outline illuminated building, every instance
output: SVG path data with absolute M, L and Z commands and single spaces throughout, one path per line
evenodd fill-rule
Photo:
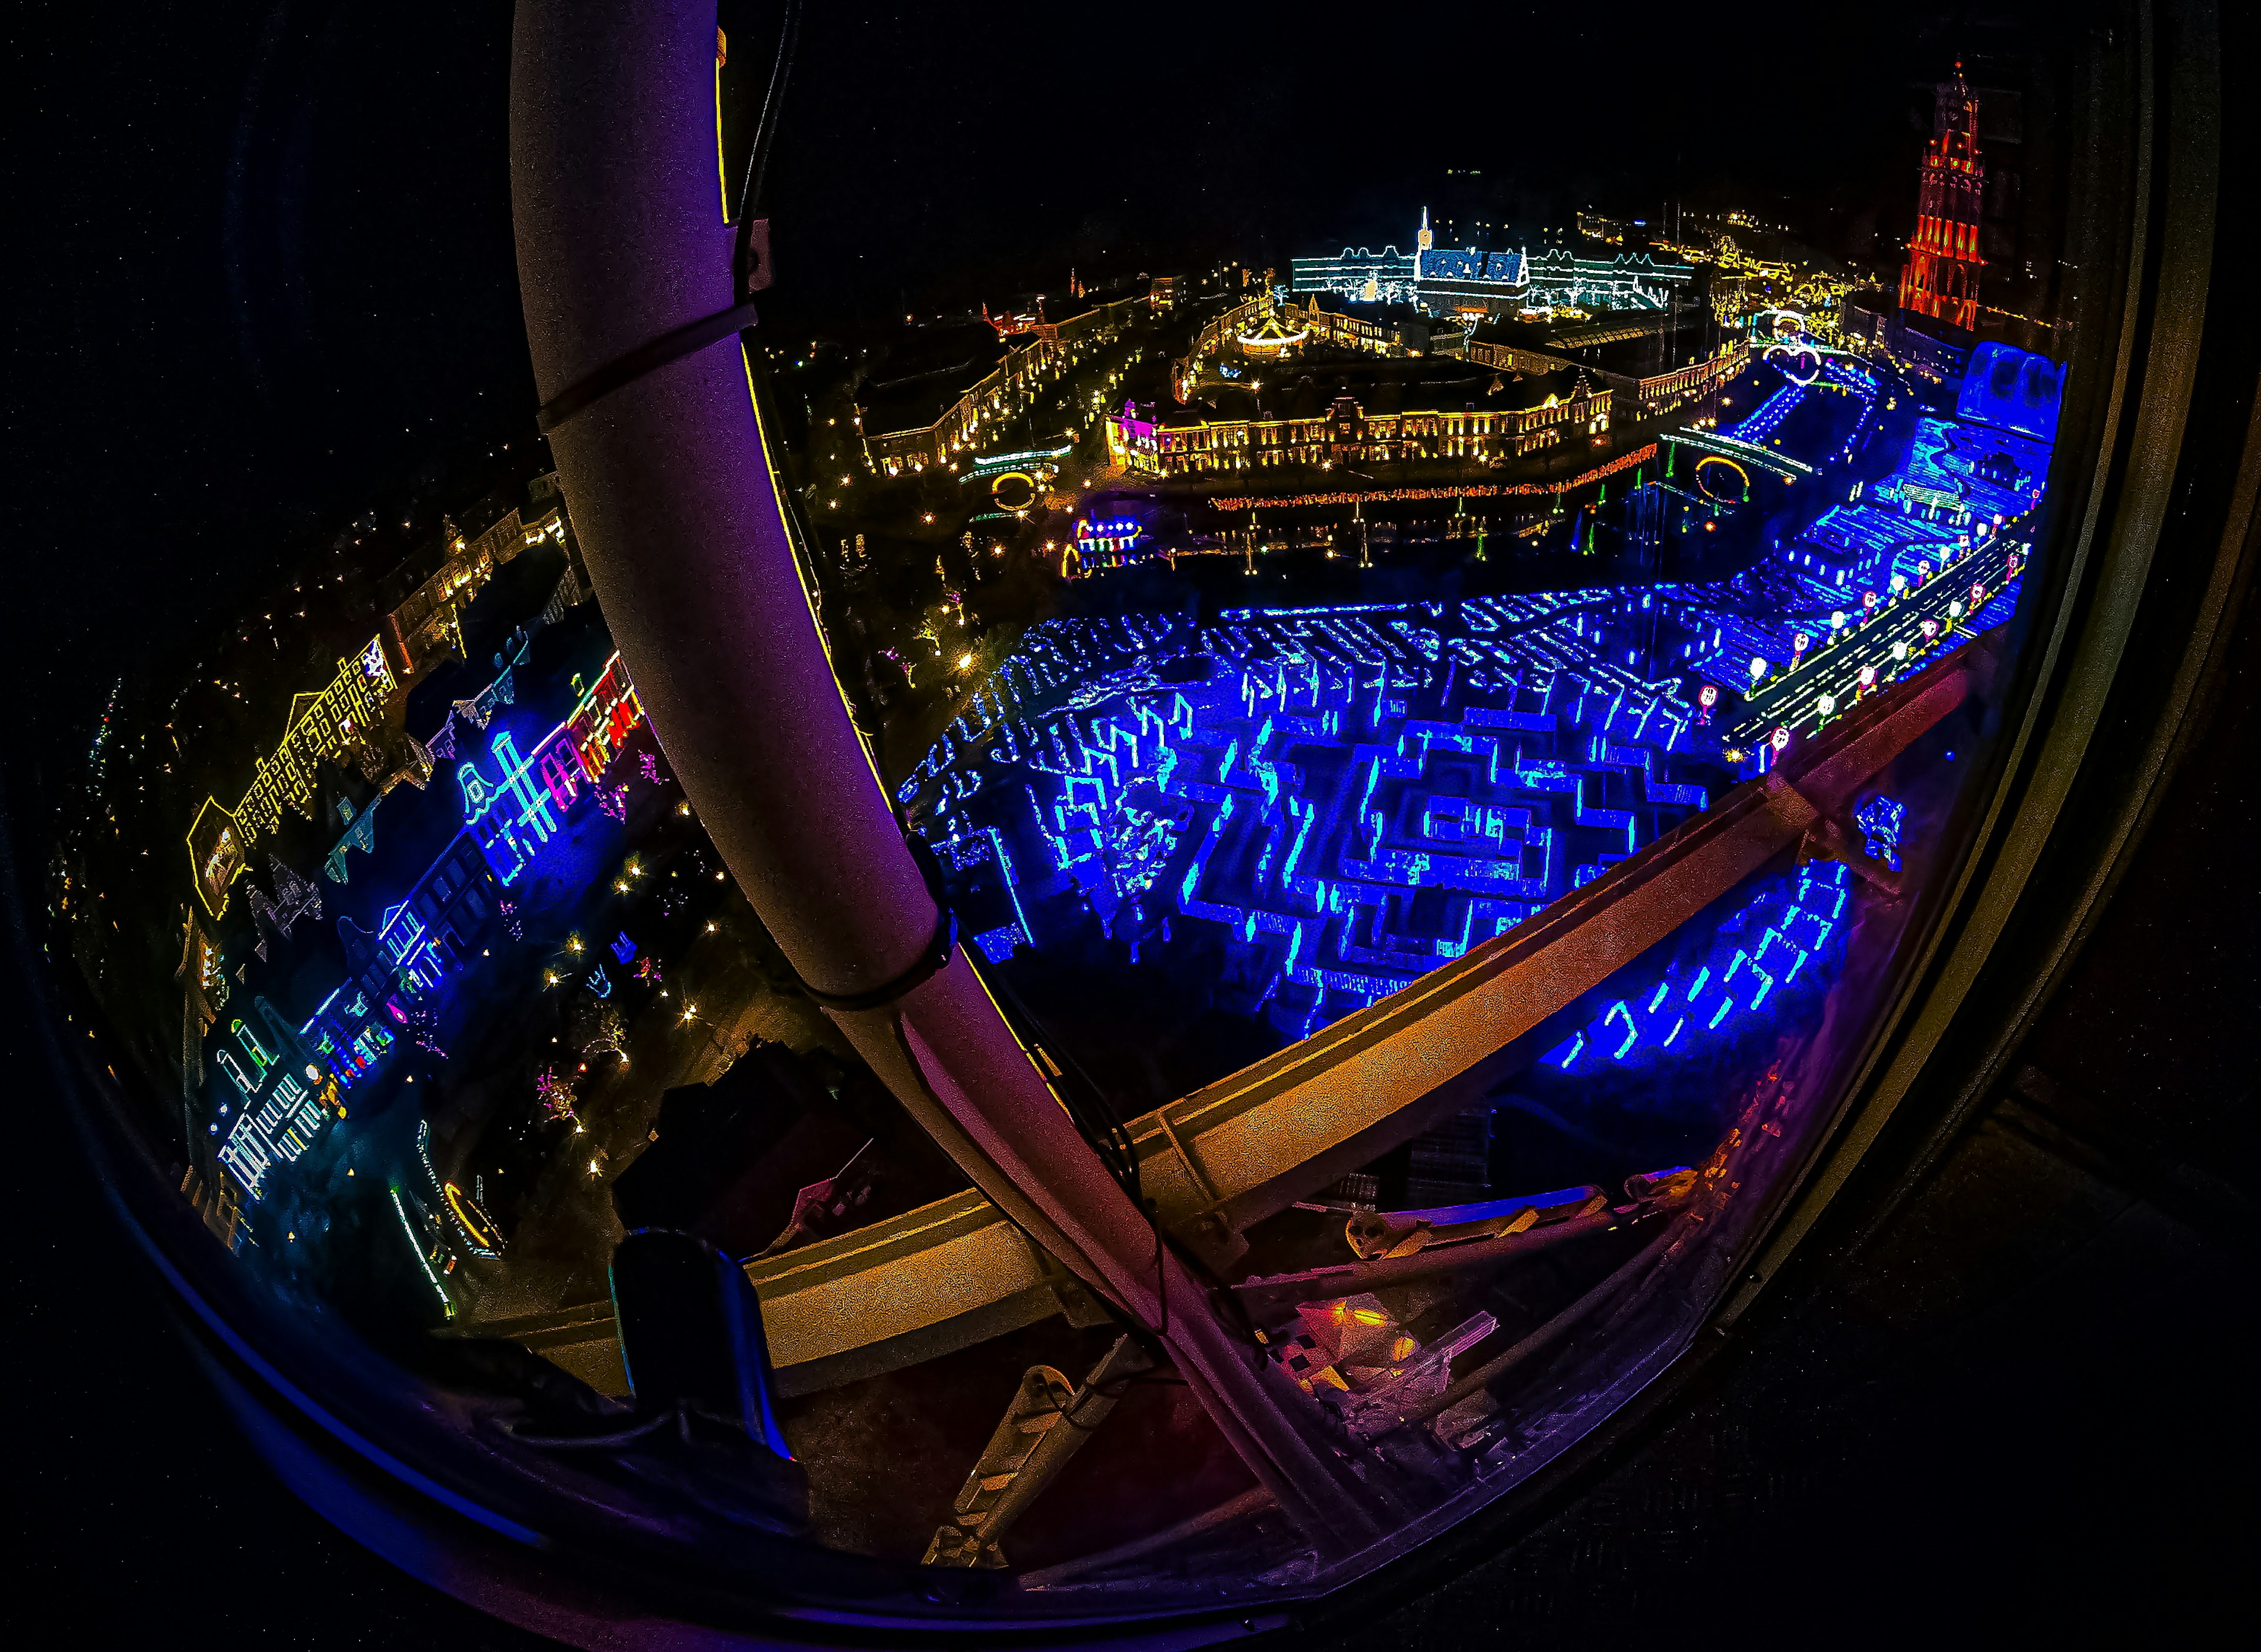
M 1076 521 L 1069 575 L 1095 573 L 1167 554 L 1148 538 L 1143 525 L 1130 519 L 1080 519 Z
M 1525 374 L 1547 374 L 1574 367 L 1592 374 L 1614 394 L 1620 414 L 1638 418 L 1658 417 L 1712 391 L 1748 364 L 1749 346 L 1738 339 L 1720 345 L 1712 355 L 1674 367 L 1653 360 L 1664 353 L 1660 343 L 1652 343 L 1661 329 L 1641 326 L 1642 317 L 1629 321 L 1558 331 L 1537 345 L 1497 339 L 1471 338 L 1462 354 L 1473 363 Z M 1612 347 L 1638 344 L 1646 347 L 1628 356 L 1617 356 Z M 1639 361 L 1650 359 L 1650 370 L 1640 370 Z
M 1620 255 L 1608 261 L 1579 258 L 1563 249 L 1553 248 L 1528 259 L 1525 267 L 1531 306 L 1574 306 L 1590 309 L 1663 309 L 1670 303 L 1673 291 L 1689 286 L 1695 273 L 1690 265 L 1658 262 L 1649 254 Z
M 352 752 L 373 751 L 372 743 L 397 683 L 381 638 L 374 636 L 355 656 L 340 660 L 334 679 L 319 692 L 294 696 L 283 737 L 273 753 L 259 759 L 251 785 L 233 810 L 208 797 L 187 835 L 192 875 L 204 910 L 216 919 L 226 911 L 229 887 L 246 867 L 255 843 L 276 827 L 286 807 L 312 819 L 318 766 L 324 761 L 342 764 Z M 387 777 L 385 783 L 411 776 L 405 771 Z M 426 758 L 418 781 L 429 773 Z
M 373 933 L 341 917 L 338 929 L 350 974 L 324 998 L 300 1031 L 340 1083 L 350 1087 L 381 1063 L 404 1035 L 413 1009 L 441 986 L 448 974 L 467 965 L 497 922 L 500 891 L 470 830 L 459 830 L 401 901 L 384 909 Z
M 1920 164 L 1916 233 L 1910 241 L 1898 294 L 1899 309 L 1970 332 L 1977 326 L 1981 258 L 1979 245 L 1985 172 L 1977 135 L 1977 104 L 1963 78 L 1958 62 L 1955 78 L 1936 87 L 1934 134 Z
M 1291 259 L 1291 291 L 1296 293 L 1328 293 L 1357 301 L 1390 303 L 1412 301 L 1416 276 L 1414 254 L 1400 253 L 1393 245 L 1377 254 L 1363 248 L 1344 248 L 1336 256 Z
M 1285 307 L 1289 322 L 1303 330 L 1310 339 L 1383 356 L 1420 356 L 1428 352 L 1432 336 L 1427 325 L 1409 312 L 1382 306 L 1364 306 L 1354 312 L 1340 300 L 1331 308 L 1325 301 L 1326 294 L 1311 294 L 1300 307 L 1292 302 Z
M 490 746 L 503 778 L 492 784 L 475 761 L 462 761 L 456 770 L 466 819 L 403 898 L 383 909 L 373 931 L 341 917 L 338 928 L 349 973 L 295 1033 L 284 1027 L 275 1038 L 293 1040 L 293 1071 L 309 1066 L 348 1088 L 384 1062 L 451 973 L 470 965 L 499 922 L 505 887 L 563 825 L 569 809 L 589 796 L 643 715 L 616 653 L 569 714 L 520 758 L 509 733 L 498 730 Z M 294 1160 L 311 1142 L 319 1115 L 305 1115 L 296 1080 L 275 1077 L 255 1055 L 227 1047 L 215 1058 L 223 1073 L 257 1105 L 240 1153 L 227 1161 L 255 1197 L 269 1164 Z M 454 717 L 463 715 L 484 727 L 478 701 L 461 702 L 434 742 L 453 751 Z M 356 827 L 373 820 L 374 803 L 355 816 Z M 494 696 L 485 713 L 510 701 L 507 693 Z
M 499 730 L 489 743 L 497 774 L 492 779 L 475 759 L 459 763 L 456 776 L 466 822 L 499 881 L 507 886 L 561 827 L 572 805 L 601 778 L 628 735 L 642 722 L 642 710 L 617 652 L 570 714 L 521 755 L 511 733 Z
M 893 477 L 949 465 L 957 456 L 974 449 L 982 426 L 1020 412 L 1059 378 L 1085 352 L 1119 335 L 1147 302 L 1144 295 L 1102 303 L 1054 323 L 1042 319 L 1040 307 L 1022 327 L 1020 320 L 984 317 L 985 326 L 940 330 L 894 365 L 909 370 L 858 390 L 859 417 L 867 461 L 874 470 Z M 1030 342 L 998 351 L 1003 339 L 1024 334 Z
M 1119 463 L 1159 476 L 1178 476 L 1281 464 L 1328 465 L 1434 459 L 1503 463 L 1559 443 L 1568 435 L 1599 435 L 1609 428 L 1614 393 L 1594 385 L 1581 369 L 1563 367 L 1553 373 L 1509 384 L 1475 406 L 1368 413 L 1353 396 L 1342 395 L 1317 416 L 1274 419 L 1209 419 L 1186 409 L 1157 414 L 1129 403 L 1110 424 L 1110 449 Z
M 174 977 L 183 994 L 180 1055 L 184 1093 L 192 1099 L 204 1083 L 203 1040 L 228 996 L 228 985 L 218 945 L 204 930 L 195 911 L 189 911 L 183 928 L 182 956 Z
M 1354 301 L 1413 304 L 1430 313 L 1475 317 L 1568 307 L 1660 310 L 1694 279 L 1692 266 L 1656 261 L 1651 254 L 1620 255 L 1610 260 L 1582 259 L 1560 248 L 1538 254 L 1437 247 L 1425 208 L 1412 252 L 1345 248 L 1337 255 L 1291 260 L 1291 289 L 1296 293 L 1327 293 Z
M 419 582 L 386 615 L 384 634 L 394 668 L 402 682 L 411 682 L 449 654 L 462 654 L 461 615 L 501 566 L 514 559 L 538 535 L 528 531 L 515 507 L 468 542 L 451 521 L 443 517 L 442 557 L 437 569 Z M 563 537 L 563 514 L 553 514 L 540 531 Z
M 209 1131 L 225 1137 L 217 1156 L 255 1200 L 262 1195 L 264 1176 L 274 1164 L 294 1162 L 313 1145 L 326 1124 L 335 1116 L 337 1085 L 316 1059 L 316 1052 L 263 995 L 254 999 L 256 1026 L 238 1018 L 212 1040 L 212 1064 L 225 1076 L 218 1092 L 231 1098 L 219 1103 Z
M 272 898 L 255 885 L 251 887 L 247 901 L 254 915 L 256 937 L 255 950 L 262 959 L 267 956 L 268 937 L 284 938 L 300 918 L 321 916 L 320 897 L 313 885 L 298 876 L 279 857 L 269 855 L 269 874 L 276 891 Z

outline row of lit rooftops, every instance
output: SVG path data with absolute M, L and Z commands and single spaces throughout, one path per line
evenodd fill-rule
M 1389 368 L 1414 365 L 1392 362 L 1325 363 L 1324 372 L 1298 371 L 1299 363 L 1281 363 L 1260 382 L 1264 387 L 1204 381 L 1188 406 L 1159 410 L 1147 417 L 1159 427 L 1184 426 L 1224 420 L 1288 420 L 1330 417 L 1346 406 L 1361 417 L 1377 417 L 1411 413 L 1515 413 L 1590 395 L 1609 394 L 1583 368 L 1567 363 L 1551 371 L 1519 373 L 1487 368 L 1471 370 L 1453 358 L 1428 357 L 1418 365 L 1429 371 L 1390 372 Z M 1344 372 L 1346 365 L 1365 370 Z

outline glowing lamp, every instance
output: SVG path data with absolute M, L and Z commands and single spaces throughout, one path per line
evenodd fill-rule
M 1750 663 L 1749 672 L 1755 682 L 1763 679 L 1767 674 L 1769 668 L 1769 663 L 1763 657 L 1755 657 Z
M 1818 711 L 1825 717 L 1833 714 L 1836 707 L 1836 700 L 1834 695 L 1825 693 L 1817 697 L 1816 703 Z
M 1714 684 L 1705 683 L 1700 689 L 1698 694 L 1698 703 L 1705 708 L 1711 707 L 1717 703 L 1719 690 Z
M 1808 634 L 1801 631 L 1793 636 L 1793 656 L 1802 655 L 1811 644 L 1811 639 Z
M 1791 740 L 1791 731 L 1786 727 L 1777 727 L 1769 737 L 1769 741 L 1772 750 L 1778 755 L 1786 750 Z
M 1983 584 L 1974 583 L 1970 592 L 1974 607 L 1984 604 L 1986 599 L 1987 593 Z
M 1871 665 L 1863 665 L 1858 672 L 1858 682 L 1863 689 L 1873 686 L 1876 677 L 1876 668 Z
M 1904 641 L 1894 643 L 1891 650 L 1891 657 L 1895 662 L 1905 662 L 1909 655 L 1908 644 Z
M 1891 589 L 1896 597 L 1906 589 L 1907 582 L 1905 576 L 1896 573 L 1891 576 L 1890 582 Z
M 1847 623 L 1848 614 L 1842 610 L 1835 610 L 1831 616 L 1831 626 L 1833 630 L 1841 630 Z
M 1878 599 L 1877 593 L 1871 591 L 1863 593 L 1862 600 L 1864 611 L 1873 610 L 1877 606 Z

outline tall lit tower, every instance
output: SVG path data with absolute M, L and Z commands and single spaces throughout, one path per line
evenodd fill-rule
M 1899 308 L 1975 330 L 1982 259 L 1979 253 L 1984 174 L 1977 133 L 1977 105 L 1962 75 L 1959 61 L 1953 80 L 1937 85 L 1934 136 L 1920 163 L 1918 226 L 1911 241 L 1899 291 Z

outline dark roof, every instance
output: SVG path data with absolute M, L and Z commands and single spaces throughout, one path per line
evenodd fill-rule
M 1565 401 L 1573 399 L 1581 378 L 1584 377 L 1590 391 L 1600 389 L 1588 375 L 1583 375 L 1576 369 L 1567 367 L 1549 373 L 1525 375 L 1506 380 L 1497 396 L 1488 398 L 1485 406 L 1518 411 L 1540 406 L 1551 394 Z
M 654 1226 L 696 1231 L 734 1257 L 759 1253 L 793 1220 L 796 1192 L 839 1171 L 869 1138 L 861 1125 L 831 1105 L 808 1063 L 782 1045 L 759 1042 L 710 1086 L 680 1085 L 664 1093 L 653 1132 L 656 1138 L 616 1179 L 613 1190 L 615 1208 L 626 1227 Z
M 1006 354 L 1007 344 L 987 323 L 977 320 L 915 329 L 900 337 L 883 364 L 857 393 L 867 436 L 918 428 L 932 424 L 970 388 L 992 372 Z
M 1426 331 L 1432 323 L 1432 317 L 1416 306 L 1399 304 L 1375 303 L 1351 300 L 1341 303 L 1339 312 L 1358 319 L 1383 324 L 1410 325 Z

